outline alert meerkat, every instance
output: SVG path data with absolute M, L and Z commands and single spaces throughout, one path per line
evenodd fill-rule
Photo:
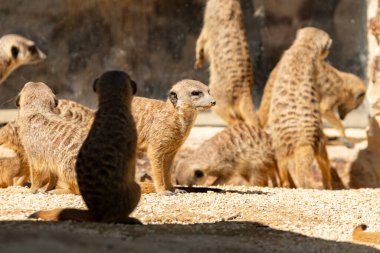
M 51 220 L 69 220 L 126 223 L 141 223 L 136 219 L 129 217 L 130 213 L 136 208 L 141 195 L 139 185 L 134 181 L 137 141 L 137 133 L 131 110 L 132 97 L 137 88 L 135 83 L 125 72 L 117 71 L 107 71 L 94 82 L 94 90 L 98 95 L 99 108 L 95 114 L 95 118 L 90 131 L 79 152 L 76 167 L 77 176 L 79 188 L 88 210 L 70 209 L 57 209 L 50 211 L 42 211 L 32 214 L 31 218 L 41 218 Z
M 53 112 L 57 105 L 58 101 L 52 91 L 46 84 L 39 82 L 40 83 L 28 82 L 21 91 L 17 100 L 19 107 L 19 113 L 16 119 L 19 129 L 18 134 L 30 168 L 31 192 L 35 193 L 42 185 L 46 174 L 50 176 L 49 183 L 46 190 L 50 190 L 54 187 L 57 186 L 53 193 L 70 193 L 79 194 L 79 190 L 76 179 L 75 164 L 79 149 L 87 135 L 88 131 L 78 124 L 64 120 L 58 115 Z
M 366 232 L 367 226 L 363 224 L 358 226 L 353 230 L 352 237 L 354 241 L 366 242 L 367 243 L 380 244 L 380 232 Z
M 159 193 L 167 193 L 175 190 L 172 184 L 171 179 L 172 168 L 175 155 L 188 136 L 197 116 L 198 111 L 206 109 L 215 105 L 215 100 L 209 93 L 208 87 L 202 83 L 194 80 L 182 80 L 170 88 L 169 96 L 166 102 L 157 100 L 140 97 L 134 97 L 132 105 L 132 111 L 136 124 L 138 135 L 138 153 L 146 152 L 152 167 L 152 174 L 155 191 Z
M 3 161 L 2 166 L 2 173 L 0 171 L 0 176 L 3 172 L 4 178 L 7 174 L 16 176 L 13 180 L 15 185 L 24 186 L 30 179 L 29 167 L 25 151 L 21 143 L 18 133 L 18 129 L 19 129 L 17 121 L 14 120 L 7 123 L 4 127 L 0 128 L 0 144 L 16 152 L 16 154 L 19 160 L 19 165 L 17 168 L 17 164 L 7 161 Z M 70 100 L 60 99 L 58 101 L 58 105 L 53 111 L 65 120 L 70 121 L 76 124 L 81 125 L 86 129 L 90 129 L 93 119 L 94 111 L 80 104 Z M 17 170 L 17 173 L 14 172 Z
M 17 68 L 23 65 L 34 64 L 42 62 L 46 59 L 46 55 L 36 46 L 34 42 L 22 36 L 14 34 L 8 34 L 0 37 L 0 84 L 4 82 L 7 77 Z
M 320 91 L 320 101 L 319 106 L 322 117 L 326 119 L 330 124 L 338 130 L 341 140 L 346 147 L 352 148 L 353 144 L 347 140 L 344 127 L 341 121 L 345 118 L 347 114 L 361 105 L 364 99 L 366 91 L 366 87 L 364 83 L 360 78 L 353 74 L 341 71 L 335 68 L 326 62 L 322 61 L 317 76 L 316 81 Z M 266 84 L 261 104 L 258 113 L 261 125 L 265 128 L 268 120 L 271 97 L 274 82 L 277 72 L 277 67 L 275 67 L 271 73 Z M 338 112 L 340 119 L 336 116 L 335 111 Z
M 240 121 L 253 124 L 258 124 L 258 120 L 255 107 L 252 99 L 253 77 L 253 71 L 243 21 L 242 11 L 238 0 L 209 0 L 206 5 L 203 28 L 196 43 L 196 57 L 195 68 L 201 68 L 207 59 L 210 63 L 210 73 L 209 84 L 211 95 L 216 99 L 217 104 L 211 109 L 230 125 Z
M 242 123 L 238 123 L 226 128 L 201 144 L 191 155 L 184 159 L 179 161 L 175 169 L 175 176 L 178 183 L 184 185 L 218 185 L 229 180 L 237 174 L 241 176 L 252 185 L 259 186 L 268 186 L 268 180 L 272 180 L 272 185 L 277 186 L 276 176 L 278 172 L 274 153 L 271 147 L 270 137 L 258 126 Z
M 287 166 L 290 159 L 294 159 L 298 184 L 297 187 L 306 187 L 305 178 L 307 176 L 314 157 L 315 157 L 322 172 L 322 179 L 324 188 L 331 189 L 331 169 L 325 145 L 325 138 L 322 129 L 321 114 L 319 109 L 320 95 L 316 81 L 320 62 L 326 58 L 331 42 L 329 35 L 323 31 L 312 27 L 308 27 L 298 30 L 295 41 L 291 47 L 285 51 L 278 65 L 277 74 L 274 81 L 271 98 L 268 123 L 271 129 L 271 136 L 273 145 L 278 163 L 280 177 L 284 186 L 290 186 Z

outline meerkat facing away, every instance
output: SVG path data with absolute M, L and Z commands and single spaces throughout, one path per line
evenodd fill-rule
M 4 161 L 2 162 L 3 173 L 10 173 L 16 177 L 13 180 L 15 185 L 24 186 L 28 182 L 30 178 L 29 167 L 25 151 L 21 143 L 18 133 L 18 127 L 17 122 L 18 121 L 14 120 L 7 123 L 4 127 L 0 128 L 0 144 L 16 152 L 17 157 L 19 160 L 19 167 L 15 167 L 17 164 Z M 93 110 L 90 109 L 80 104 L 70 100 L 60 99 L 58 101 L 58 105 L 53 111 L 65 120 L 70 121 L 74 123 L 82 126 L 86 129 L 90 129 L 93 119 Z M 15 174 L 16 169 L 17 173 Z
M 344 127 L 341 121 L 345 118 L 347 114 L 361 105 L 364 99 L 366 91 L 366 86 L 360 78 L 353 74 L 341 71 L 338 70 L 326 62 L 322 60 L 317 76 L 316 81 L 320 91 L 320 100 L 319 107 L 323 118 L 324 118 L 334 127 L 338 130 L 341 140 L 346 147 L 352 148 L 353 144 L 347 140 Z M 271 73 L 266 84 L 261 104 L 258 113 L 261 125 L 265 127 L 268 120 L 271 97 L 274 81 L 277 74 L 277 65 Z M 334 113 L 335 109 L 338 113 L 341 119 L 340 121 Z
M 306 187 L 306 177 L 310 170 L 313 159 L 315 157 L 322 172 L 322 178 L 324 189 L 331 189 L 331 169 L 325 145 L 325 138 L 322 129 L 321 115 L 319 109 L 319 99 L 320 95 L 316 81 L 320 62 L 325 59 L 331 44 L 331 40 L 328 34 L 319 29 L 311 27 L 307 27 L 298 30 L 295 41 L 289 49 L 285 51 L 278 65 L 277 74 L 274 81 L 270 105 L 269 118 L 268 123 L 271 129 L 271 133 L 272 141 L 278 163 L 280 177 L 284 186 L 290 186 L 287 166 L 290 159 L 294 159 L 298 184 L 297 187 Z
M 46 59 L 46 55 L 36 46 L 34 42 L 22 36 L 14 34 L 8 34 L 0 37 L 0 84 L 17 68 L 23 65 L 34 64 L 42 62 Z
M 214 106 L 216 102 L 212 96 L 210 96 L 208 87 L 202 83 L 194 80 L 183 80 L 172 86 L 169 93 L 169 97 L 166 102 L 157 100 L 140 97 L 134 97 L 132 104 L 132 111 L 136 124 L 138 135 L 138 153 L 146 152 L 152 167 L 152 174 L 155 191 L 159 193 L 167 193 L 175 190 L 171 181 L 172 168 L 175 155 L 188 136 L 197 116 L 198 111 L 206 109 Z
M 76 167 L 79 189 L 89 210 L 69 209 L 57 209 L 50 211 L 42 211 L 32 214 L 31 218 L 41 218 L 51 220 L 70 220 L 142 224 L 136 219 L 128 217 L 137 205 L 141 195 L 139 185 L 134 181 L 135 170 L 137 139 L 137 133 L 131 110 L 132 97 L 137 88 L 135 83 L 125 72 L 117 71 L 107 71 L 94 82 L 94 91 L 98 93 L 99 108 L 95 114 L 95 118 L 90 131 L 79 152 Z
M 79 149 L 87 135 L 88 131 L 80 125 L 63 119 L 58 115 L 53 112 L 57 106 L 58 102 L 50 88 L 46 84 L 39 82 L 40 83 L 28 82 L 21 91 L 17 100 L 19 107 L 19 113 L 16 119 L 19 129 L 18 134 L 29 164 L 31 181 L 31 192 L 35 193 L 42 186 L 45 175 L 50 175 L 49 184 L 45 190 L 50 190 L 55 186 L 57 186 L 53 193 L 70 193 L 79 194 L 79 190 L 76 179 L 75 164 Z
M 353 230 L 352 237 L 354 241 L 366 242 L 367 243 L 380 244 L 380 232 L 366 232 L 367 226 L 363 224 L 358 226 Z
M 252 185 L 259 186 L 268 186 L 268 180 L 272 180 L 272 185 L 277 186 L 277 181 L 276 176 L 278 172 L 274 153 L 272 149 L 269 136 L 257 125 L 255 126 L 241 122 L 226 128 L 201 144 L 192 154 L 185 159 L 179 161 L 175 169 L 175 176 L 178 183 L 184 185 L 217 185 L 227 181 L 236 174 L 240 175 Z
M 217 104 L 211 109 L 230 125 L 240 121 L 257 125 L 258 121 L 256 111 L 252 98 L 253 78 L 253 71 L 243 21 L 243 17 L 239 0 L 208 0 L 205 11 L 203 28 L 196 43 L 196 57 L 195 68 L 201 68 L 207 59 L 210 63 L 210 74 L 209 85 L 212 96 L 216 99 Z

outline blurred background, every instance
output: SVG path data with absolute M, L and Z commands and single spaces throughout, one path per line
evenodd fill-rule
M 205 0 L 93 0 L 89 1 L 71 0 L 0 0 L 0 13 L 1 35 L 9 33 L 17 33 L 35 41 L 48 57 L 44 63 L 30 66 L 24 66 L 15 71 L 0 88 L 0 109 L 14 108 L 14 98 L 25 83 L 30 80 L 46 82 L 60 98 L 69 98 L 94 108 L 96 104 L 95 96 L 92 91 L 92 81 L 105 70 L 116 69 L 126 70 L 139 85 L 139 95 L 160 99 L 164 99 L 170 86 L 181 79 L 187 78 L 196 79 L 208 83 L 208 68 L 197 71 L 193 69 L 195 43 L 202 26 Z M 241 0 L 251 55 L 254 65 L 253 69 L 255 82 L 254 94 L 255 104 L 259 105 L 264 85 L 269 74 L 285 49 L 292 43 L 297 29 L 304 26 L 311 25 L 327 31 L 334 40 L 329 60 L 338 69 L 355 73 L 366 80 L 367 52 L 367 1 L 346 0 Z

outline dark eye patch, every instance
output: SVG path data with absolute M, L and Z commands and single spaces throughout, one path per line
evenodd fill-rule
M 191 94 L 193 96 L 198 96 L 202 94 L 202 92 L 200 91 L 192 91 Z
M 194 176 L 197 178 L 201 178 L 205 175 L 204 174 L 202 170 L 195 170 L 194 172 Z
M 13 58 L 16 59 L 19 53 L 19 49 L 17 47 L 13 46 L 12 45 L 11 51 Z
M 37 54 L 38 51 L 35 45 L 31 45 L 33 46 L 29 46 L 28 49 L 31 54 Z

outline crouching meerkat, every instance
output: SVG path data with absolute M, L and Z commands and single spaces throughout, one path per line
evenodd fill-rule
M 8 34 L 0 37 L 0 84 L 4 82 L 7 77 L 17 68 L 23 65 L 34 64 L 42 62 L 46 59 L 46 55 L 36 46 L 34 42 L 22 36 L 14 34 Z
M 258 124 L 256 110 L 252 99 L 253 77 L 253 71 L 243 21 L 243 17 L 239 0 L 208 0 L 205 10 L 203 27 L 196 43 L 196 56 L 195 69 L 201 68 L 207 59 L 210 63 L 210 73 L 209 84 L 211 95 L 216 99 L 217 104 L 211 109 L 230 125 L 240 121 L 253 124 Z
M 322 117 L 327 120 L 330 124 L 338 130 L 341 140 L 346 147 L 352 148 L 353 144 L 347 140 L 344 127 L 341 121 L 345 118 L 347 114 L 361 105 L 364 99 L 366 91 L 366 87 L 363 81 L 355 75 L 347 72 L 340 71 L 323 60 L 319 66 L 316 80 L 318 89 L 320 90 L 320 97 L 321 95 L 319 106 Z M 258 113 L 261 125 L 265 128 L 268 120 L 271 97 L 274 81 L 277 74 L 277 67 L 275 67 L 271 73 L 266 84 L 261 104 Z M 336 115 L 335 110 L 339 114 L 339 119 Z
M 79 194 L 79 189 L 76 181 L 75 164 L 79 149 L 87 135 L 88 131 L 79 124 L 62 119 L 60 116 L 54 113 L 55 108 L 57 107 L 58 101 L 52 91 L 46 84 L 39 82 L 28 82 L 21 91 L 17 100 L 19 108 L 19 113 L 16 119 L 19 128 L 18 134 L 30 168 L 31 192 L 35 193 L 42 185 L 47 174 L 50 178 L 46 190 L 50 190 L 56 186 L 56 189 L 51 192 L 55 193 L 70 193 Z
M 159 193 L 167 193 L 175 190 L 171 181 L 172 168 L 175 155 L 188 136 L 197 116 L 198 111 L 206 109 L 215 105 L 215 100 L 209 93 L 208 87 L 202 83 L 194 80 L 183 80 L 172 86 L 169 92 L 169 97 L 166 102 L 157 100 L 140 97 L 134 97 L 132 105 L 132 111 L 136 124 L 138 135 L 138 153 L 146 152 L 152 167 L 152 174 L 155 191 Z
M 252 185 L 259 186 L 267 186 L 270 179 L 273 186 L 277 186 L 277 166 L 274 153 L 272 149 L 269 136 L 257 125 L 255 126 L 241 122 L 228 127 L 203 143 L 188 157 L 179 161 L 175 169 L 175 178 L 179 184 L 191 186 L 192 185 L 215 185 L 222 184 L 237 174 L 241 176 Z
M 380 244 L 380 232 L 370 232 L 364 231 L 367 229 L 367 225 L 366 225 L 363 224 L 358 226 L 353 230 L 352 237 L 354 241 L 364 242 L 367 243 Z
M 331 189 L 331 170 L 325 145 L 325 139 L 322 128 L 321 116 L 319 106 L 320 91 L 316 81 L 320 62 L 325 59 L 331 44 L 331 40 L 328 34 L 319 29 L 311 27 L 307 27 L 298 30 L 295 41 L 289 49 L 285 51 L 278 65 L 277 74 L 274 81 L 270 105 L 268 124 L 271 130 L 271 134 L 272 142 L 278 164 L 280 176 L 284 186 L 290 186 L 287 166 L 290 159 L 294 159 L 298 184 L 297 187 L 306 187 L 305 178 L 308 174 L 314 157 L 315 157 L 322 172 L 322 178 L 324 189 Z
M 135 170 L 137 139 L 137 133 L 131 110 L 132 98 L 136 91 L 136 84 L 125 72 L 117 71 L 107 71 L 93 83 L 94 89 L 98 96 L 99 108 L 96 113 L 91 129 L 79 152 L 76 167 L 78 183 L 80 191 L 88 210 L 70 209 L 57 209 L 50 211 L 42 211 L 32 214 L 31 218 L 41 218 L 51 220 L 69 220 L 126 223 L 141 223 L 136 219 L 129 217 L 130 213 L 136 208 L 141 195 L 139 185 L 134 181 Z

